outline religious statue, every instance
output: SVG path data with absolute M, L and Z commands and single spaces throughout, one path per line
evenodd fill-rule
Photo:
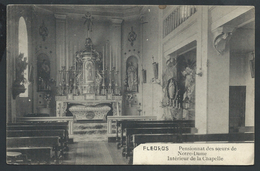
M 176 68 L 177 64 L 176 59 L 168 55 L 166 58 L 166 68 L 163 74 L 162 81 L 162 86 L 164 94 L 163 100 L 162 101 L 162 105 L 165 106 L 173 106 L 174 99 L 175 100 L 176 100 L 178 93 L 177 78 Z
M 24 84 L 28 83 L 27 82 L 27 81 L 24 76 L 24 71 L 26 68 L 28 64 L 27 62 L 27 58 L 23 56 L 25 55 L 21 53 L 20 53 L 17 60 L 16 61 L 16 75 L 15 79 L 13 83 L 12 89 L 13 99 L 15 99 L 20 93 L 24 93 L 26 89 L 25 88 Z
M 193 71 L 190 67 L 186 67 L 186 68 L 182 73 L 185 78 L 185 88 L 186 92 L 185 90 L 183 97 L 183 101 L 190 101 L 188 102 L 194 101 L 195 97 L 195 72 L 194 68 Z
M 86 13 L 84 17 L 81 17 L 85 19 L 84 25 L 87 24 L 87 30 L 90 31 L 88 30 L 92 31 L 93 20 L 94 18 L 88 11 L 87 14 Z
M 102 77 L 99 72 L 97 72 L 96 77 L 96 85 L 95 83 L 96 89 L 96 93 L 99 94 L 100 94 L 101 85 L 102 81 Z
M 85 68 L 86 74 L 86 81 L 92 81 L 92 64 L 91 63 L 87 63 L 86 66 L 86 70 Z
M 93 44 L 91 39 L 90 38 L 86 38 L 85 43 L 85 49 L 87 52 L 91 52 L 93 49 Z
M 49 57 L 45 54 L 40 54 L 37 58 L 37 69 L 38 75 L 37 73 L 38 79 L 38 91 L 45 90 L 50 90 L 49 79 L 50 81 L 50 62 Z
M 74 67 L 75 66 L 71 66 L 69 70 L 69 93 L 72 93 L 74 87 L 73 83 L 74 84 L 75 75 L 74 71 L 75 70 Z
M 137 92 L 137 87 L 138 89 L 137 82 L 138 84 L 137 75 L 137 68 L 132 64 L 134 63 L 130 62 L 128 63 L 127 72 L 127 91 L 132 91 Z

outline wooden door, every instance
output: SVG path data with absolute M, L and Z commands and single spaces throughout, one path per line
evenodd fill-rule
M 241 127 L 245 126 L 245 111 L 246 93 L 246 86 L 230 86 L 229 93 L 229 132 L 237 132 L 239 127 Z

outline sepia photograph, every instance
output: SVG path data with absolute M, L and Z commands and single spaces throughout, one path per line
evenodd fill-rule
M 255 6 L 149 5 L 85 5 L 9 4 L 6 9 L 6 129 L 6 164 L 12 165 L 171 165 L 254 165 L 255 147 Z

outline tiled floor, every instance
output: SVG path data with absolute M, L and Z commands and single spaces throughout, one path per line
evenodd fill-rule
M 71 165 L 126 165 L 128 162 L 126 158 L 122 157 L 121 153 L 121 149 L 117 149 L 116 147 L 116 143 L 112 142 L 106 142 L 95 141 L 91 142 L 73 142 L 75 143 L 69 145 L 69 150 L 67 159 L 63 160 L 62 164 Z

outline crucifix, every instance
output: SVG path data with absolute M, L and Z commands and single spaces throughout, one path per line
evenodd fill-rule
M 92 29 L 93 21 L 94 18 L 88 11 L 87 14 L 86 13 L 84 17 L 81 17 L 85 19 L 84 25 L 87 24 L 87 38 L 89 35 L 89 29 L 92 33 Z

